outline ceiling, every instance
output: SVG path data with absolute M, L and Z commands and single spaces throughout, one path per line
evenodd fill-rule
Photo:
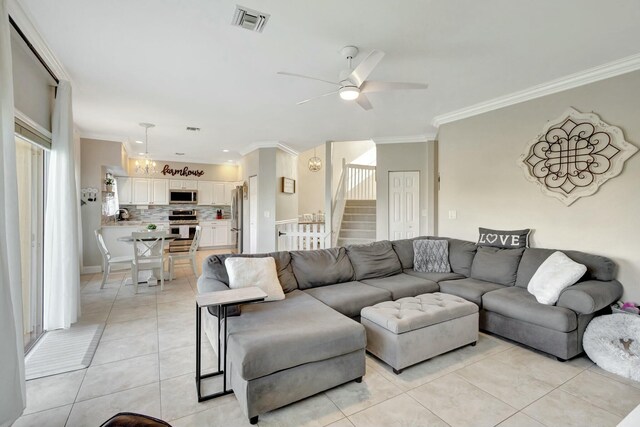
M 240 0 L 242 5 L 272 15 L 262 34 L 230 26 L 236 2 L 224 0 L 135 0 L 88 1 L 84 0 L 20 0 L 23 7 L 71 77 L 73 85 L 74 118 L 83 136 L 125 141 L 131 155 L 144 150 L 133 141 L 145 138 L 139 121 L 158 125 L 149 132 L 150 153 L 158 159 L 219 163 L 236 159 L 255 142 L 279 141 L 301 151 L 328 140 L 356 140 L 436 133 L 430 122 L 435 116 L 517 91 L 640 52 L 640 2 L 633 0 L 606 2 L 599 0 L 482 1 L 360 0 L 291 1 L 287 0 Z M 295 102 L 333 90 L 328 84 L 276 75 L 276 71 L 288 71 L 334 80 L 346 63 L 337 51 L 351 43 L 362 51 L 354 61 L 355 65 L 375 47 L 387 54 L 370 79 L 430 83 L 428 91 L 369 94 L 374 109 L 368 112 L 334 95 L 299 106 Z M 201 127 L 198 133 L 186 132 L 185 126 Z M 179 158 L 174 152 L 187 153 Z

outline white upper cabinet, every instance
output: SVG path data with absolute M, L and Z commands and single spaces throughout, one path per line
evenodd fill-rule
M 224 204 L 227 205 L 231 205 L 232 199 L 232 193 L 235 188 L 238 184 L 234 182 L 229 182 L 224 184 L 225 185 L 224 194 Z
M 151 180 L 146 178 L 134 178 L 132 185 L 132 198 L 131 203 L 138 205 L 148 205 L 151 200 Z
M 119 205 L 169 205 L 169 184 L 168 180 L 164 179 L 136 178 L 118 177 L 117 182 Z
M 116 177 L 119 202 L 122 205 L 169 205 L 169 196 L 170 190 L 176 189 L 193 190 L 198 190 L 198 205 L 213 206 L 231 205 L 232 196 L 232 192 L 237 185 L 242 185 L 238 182 L 226 182 L 183 180 L 177 180 L 144 178 Z
M 216 205 L 224 205 L 225 203 L 225 183 L 221 182 L 213 182 L 213 204 Z
M 172 189 L 197 190 L 198 188 L 199 182 L 194 180 L 169 180 L 169 188 Z
M 198 199 L 198 205 L 213 205 L 213 185 L 214 183 L 210 181 L 197 181 Z
M 152 196 L 149 202 L 155 205 L 169 205 L 169 195 L 168 180 L 164 179 L 152 179 Z
M 132 179 L 125 177 L 116 178 L 117 183 L 117 187 L 118 197 L 119 204 L 125 205 L 127 204 L 131 204 L 132 200 Z

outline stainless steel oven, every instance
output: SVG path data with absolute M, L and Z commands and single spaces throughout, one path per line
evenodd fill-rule
M 196 227 L 198 224 L 197 215 L 197 211 L 193 210 L 174 210 L 169 216 L 170 232 L 173 234 L 179 234 L 180 237 L 172 241 L 169 245 L 169 252 L 188 252 L 191 245 L 195 237 Z

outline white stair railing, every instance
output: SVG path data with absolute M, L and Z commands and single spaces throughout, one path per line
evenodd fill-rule
M 312 250 L 319 249 L 324 249 L 330 246 L 329 237 L 331 236 L 325 230 L 325 224 L 319 223 L 299 223 L 295 220 L 290 221 L 283 221 L 276 223 L 276 231 L 277 235 L 278 251 Z
M 376 178 L 375 176 L 376 166 L 365 165 L 349 164 L 346 167 L 346 183 L 345 188 L 347 200 L 376 200 Z
M 342 169 L 332 207 L 332 234 L 331 242 L 332 246 L 336 246 L 341 226 L 347 200 L 376 200 L 376 175 L 375 177 L 376 166 L 352 164 L 347 164 L 343 158 Z

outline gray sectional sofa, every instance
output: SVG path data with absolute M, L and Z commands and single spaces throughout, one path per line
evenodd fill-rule
M 361 379 L 365 372 L 365 330 L 358 320 L 362 308 L 381 302 L 438 291 L 455 295 L 477 304 L 480 309 L 480 328 L 546 352 L 564 360 L 582 353 L 582 336 L 589 321 L 622 295 L 622 286 L 615 278 L 615 264 L 607 258 L 574 251 L 563 251 L 572 259 L 587 266 L 587 273 L 578 283 L 566 289 L 555 306 L 539 304 L 527 290 L 527 284 L 539 265 L 554 251 L 547 249 L 502 249 L 479 247 L 473 242 L 437 237 L 419 237 L 419 239 L 444 239 L 449 241 L 450 273 L 422 273 L 413 270 L 413 239 L 377 242 L 370 244 L 320 250 L 247 255 L 212 255 L 205 260 L 202 274 L 197 281 L 200 293 L 229 289 L 224 260 L 229 256 L 274 257 L 279 279 L 286 296 L 284 300 L 230 308 L 228 323 L 228 375 L 233 389 L 246 415 L 255 423 L 258 415 L 347 382 Z M 216 343 L 219 325 L 216 310 L 204 316 L 204 328 L 212 343 Z

